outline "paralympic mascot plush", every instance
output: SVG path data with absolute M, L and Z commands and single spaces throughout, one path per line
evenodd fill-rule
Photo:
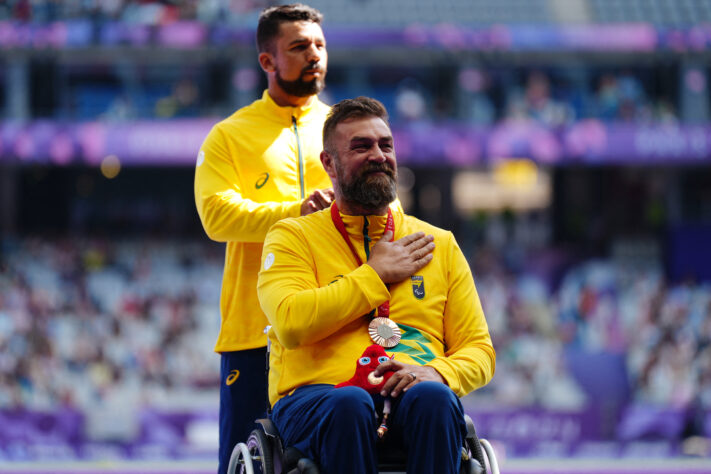
M 372 395 L 378 394 L 389 378 L 393 375 L 394 371 L 389 371 L 380 376 L 375 376 L 374 372 L 378 365 L 391 359 L 386 353 L 383 347 L 376 344 L 367 347 L 356 363 L 356 369 L 354 375 L 350 379 L 335 386 L 335 388 L 350 386 L 354 386 L 362 388 Z M 377 431 L 379 437 L 383 438 L 388 429 L 387 426 L 387 421 L 391 406 L 390 399 L 386 398 L 384 402 L 382 422 Z

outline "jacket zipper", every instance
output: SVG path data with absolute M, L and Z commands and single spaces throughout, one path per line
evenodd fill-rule
M 304 171 L 304 167 L 301 146 L 298 130 L 296 118 L 292 115 L 292 122 L 297 144 L 298 155 L 299 177 L 300 191 L 301 195 L 301 199 L 304 199 L 305 195 Z

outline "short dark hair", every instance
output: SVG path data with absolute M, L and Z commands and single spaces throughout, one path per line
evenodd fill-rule
M 334 151 L 330 141 L 337 125 L 349 119 L 358 118 L 376 117 L 381 119 L 388 125 L 388 114 L 384 105 L 380 101 L 368 97 L 360 96 L 353 99 L 345 99 L 339 102 L 332 107 L 327 117 L 323 127 L 323 142 L 324 150 L 330 153 Z
M 287 22 L 306 21 L 313 22 L 320 25 L 322 21 L 323 17 L 322 13 L 312 7 L 299 3 L 293 4 L 269 7 L 262 11 L 259 17 L 256 35 L 257 48 L 259 52 L 272 52 L 272 47 L 273 41 L 279 34 L 281 23 Z

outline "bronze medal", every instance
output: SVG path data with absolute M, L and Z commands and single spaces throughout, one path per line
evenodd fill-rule
M 385 317 L 379 317 L 372 319 L 369 325 L 369 333 L 373 342 L 385 348 L 391 348 L 396 346 L 399 342 L 401 338 L 401 331 L 398 325 L 390 319 Z

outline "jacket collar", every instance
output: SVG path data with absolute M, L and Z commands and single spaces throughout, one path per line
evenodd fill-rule
M 310 112 L 316 109 L 320 103 L 320 102 L 317 96 L 308 105 L 300 107 L 282 107 L 275 103 L 271 96 L 269 95 L 268 90 L 264 90 L 262 97 L 262 101 L 269 114 L 274 117 L 279 121 L 291 124 L 292 122 L 292 117 L 295 117 L 298 123 L 302 121 Z

